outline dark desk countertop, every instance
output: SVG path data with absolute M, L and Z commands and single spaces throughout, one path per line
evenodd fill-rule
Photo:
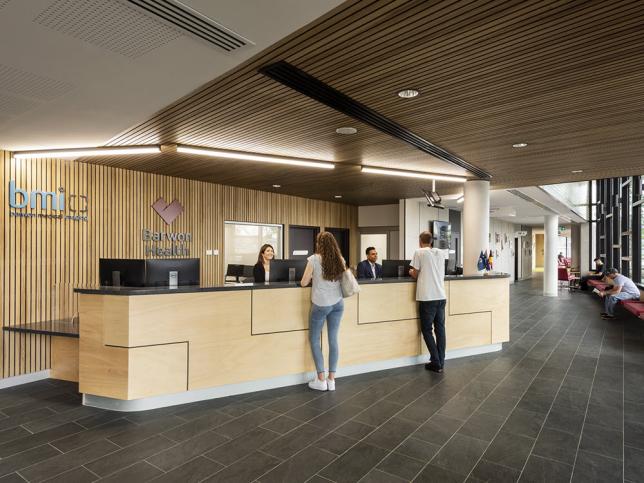
M 100 286 L 80 287 L 75 289 L 75 292 L 83 294 L 122 295 L 126 296 L 141 295 L 149 295 L 183 293 L 190 293 L 224 291 L 255 290 L 260 290 L 282 288 L 298 288 L 301 286 L 297 283 L 277 282 L 270 282 L 270 283 L 230 285 L 222 285 L 204 286 L 200 285 L 182 286 L 172 289 L 168 287 L 122 287 Z M 445 276 L 446 281 L 510 278 L 508 274 L 492 274 L 494 275 L 452 276 Z M 404 283 L 413 282 L 413 279 L 409 277 L 391 278 L 372 280 L 359 280 L 360 285 L 368 285 L 392 283 Z

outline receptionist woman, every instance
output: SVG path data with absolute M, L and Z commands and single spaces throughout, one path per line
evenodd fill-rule
M 255 283 L 261 283 L 268 282 L 270 278 L 270 262 L 274 257 L 274 248 L 269 244 L 263 244 L 258 255 L 258 260 L 253 269 L 253 274 Z

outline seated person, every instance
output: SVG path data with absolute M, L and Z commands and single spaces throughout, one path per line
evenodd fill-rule
M 611 268 L 606 273 L 607 278 L 613 281 L 613 286 L 609 289 L 605 291 L 601 291 L 599 295 L 604 298 L 604 312 L 601 313 L 602 318 L 606 320 L 610 320 L 615 318 L 614 313 L 614 309 L 618 302 L 624 300 L 640 300 L 640 291 L 633 281 L 625 276 L 620 274 L 616 268 Z
M 596 257 L 594 260 L 595 266 L 595 270 L 586 275 L 581 278 L 580 282 L 580 286 L 581 290 L 588 290 L 588 280 L 601 280 L 605 277 L 604 270 L 604 264 L 600 257 Z
M 359 263 L 357 267 L 357 279 L 373 279 L 382 278 L 382 266 L 376 262 L 378 258 L 378 253 L 374 247 L 368 247 L 365 251 L 367 258 Z
M 565 266 L 565 259 L 564 255 L 560 252 L 559 251 L 558 258 L 558 264 L 561 266 Z
M 270 263 L 274 258 L 274 248 L 269 244 L 265 244 L 261 246 L 258 256 L 258 260 L 253 269 L 254 283 L 262 283 L 269 282 L 270 274 Z

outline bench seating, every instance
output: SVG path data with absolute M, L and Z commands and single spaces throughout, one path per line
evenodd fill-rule
M 644 296 L 640 295 L 640 300 L 631 300 L 621 301 L 620 304 L 627 310 L 639 318 L 644 320 Z M 612 286 L 599 280 L 589 280 L 587 284 L 598 290 L 603 291 L 608 289 Z

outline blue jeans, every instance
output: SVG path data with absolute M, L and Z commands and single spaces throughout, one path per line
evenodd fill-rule
M 323 373 L 325 368 L 324 364 L 324 360 L 321 348 L 321 333 L 326 319 L 327 325 L 329 349 L 329 372 L 336 372 L 339 353 L 338 342 L 337 338 L 341 319 L 343 314 L 344 306 L 343 300 L 341 300 L 334 305 L 328 306 L 319 306 L 312 304 L 310 315 L 309 332 L 309 337 L 311 349 L 317 373 Z
M 618 302 L 624 300 L 632 300 L 639 299 L 639 296 L 634 295 L 623 292 L 619 292 L 618 294 L 612 295 L 608 295 L 604 297 L 604 302 L 605 312 L 610 315 L 614 315 L 614 309 Z
M 446 299 L 441 300 L 425 301 L 419 301 L 419 312 L 421 324 L 421 331 L 430 355 L 430 362 L 439 367 L 444 366 L 446 344 L 445 323 L 445 315 Z

